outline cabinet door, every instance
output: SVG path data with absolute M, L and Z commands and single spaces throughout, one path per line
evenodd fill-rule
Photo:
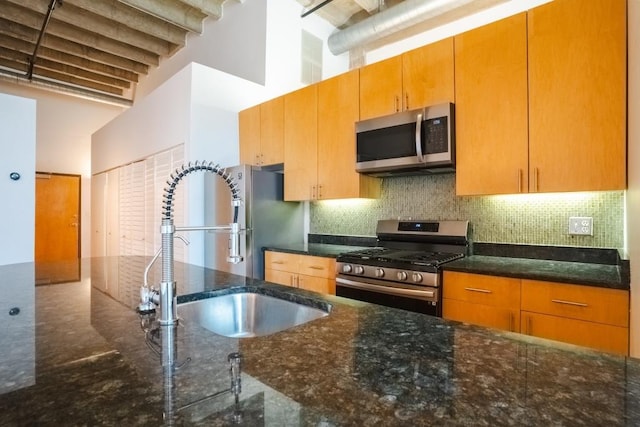
M 456 146 L 456 195 L 510 194 L 528 191 L 527 71 L 526 14 L 519 14 L 471 31 L 455 37 Z
M 284 198 L 288 201 L 317 199 L 317 85 L 312 85 L 285 95 L 285 131 Z
M 523 333 L 530 335 L 569 343 L 627 356 L 629 335 L 628 328 L 550 315 L 522 311 L 521 328 Z
M 464 301 L 443 298 L 443 318 L 458 321 L 515 332 L 520 332 L 520 313 L 519 308 L 515 310 L 488 305 L 471 303 Z
M 284 162 L 284 97 L 277 97 L 260 105 L 260 130 L 261 160 L 260 164 L 267 165 L 282 163 Z
M 582 0 L 558 0 L 533 9 L 528 14 L 530 125 L 530 179 L 533 192 L 614 190 L 626 188 L 626 0 L 590 0 L 587 8 Z
M 258 105 L 239 112 L 238 118 L 239 126 L 240 162 L 244 164 L 248 164 L 259 165 L 261 160 L 260 157 L 261 141 L 260 124 L 260 105 Z
M 335 295 L 335 279 L 331 279 L 320 277 L 316 277 L 300 274 L 297 278 L 297 286 L 301 289 L 303 289 L 320 293 Z
M 355 149 L 355 124 L 359 116 L 359 73 L 357 69 L 322 82 L 318 86 L 318 199 L 333 199 L 367 197 L 379 197 L 380 179 L 360 174 L 355 171 L 356 156 Z
M 405 110 L 413 109 L 445 102 L 454 102 L 454 47 L 453 38 L 449 38 L 430 44 L 408 52 L 402 55 L 403 85 L 403 106 Z
M 265 269 L 265 281 L 269 282 L 283 285 L 287 286 L 296 287 L 296 275 L 289 272 L 269 269 Z
M 365 66 L 360 69 L 360 120 L 391 114 L 402 110 L 402 60 L 401 56 L 397 56 L 382 61 Z
M 520 332 L 520 279 L 459 272 L 445 271 L 443 279 L 443 317 L 449 319 L 516 332 Z

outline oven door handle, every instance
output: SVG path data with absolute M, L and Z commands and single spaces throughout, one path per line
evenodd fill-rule
M 347 287 L 393 295 L 398 296 L 426 298 L 435 298 L 436 294 L 435 291 L 417 290 L 387 286 L 382 286 L 359 282 L 341 278 L 336 278 L 336 282 Z

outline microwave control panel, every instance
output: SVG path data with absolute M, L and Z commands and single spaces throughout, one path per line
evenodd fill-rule
M 442 117 L 432 118 L 425 120 L 423 124 L 424 128 L 424 134 L 425 154 L 429 154 L 444 153 L 448 151 L 449 147 L 449 130 L 448 119 L 447 115 Z

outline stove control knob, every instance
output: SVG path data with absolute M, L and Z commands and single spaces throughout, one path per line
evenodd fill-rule
M 403 271 L 401 271 L 397 273 L 397 279 L 403 281 L 407 279 L 407 273 Z
M 345 273 L 350 273 L 352 270 L 352 266 L 349 264 L 344 264 L 342 267 L 342 272 Z
M 419 273 L 413 273 L 412 276 L 412 281 L 416 283 L 420 283 L 421 282 L 423 278 L 421 274 Z
M 384 276 L 384 270 L 381 268 L 377 268 L 375 271 L 375 276 L 379 278 L 385 277 Z
M 361 275 L 364 274 L 364 267 L 362 266 L 356 266 L 355 269 L 355 274 Z

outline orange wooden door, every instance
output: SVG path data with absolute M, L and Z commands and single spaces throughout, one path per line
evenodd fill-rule
M 80 257 L 80 175 L 47 174 L 37 173 L 36 178 L 36 190 L 35 259 L 36 263 L 41 263 L 76 260 Z

